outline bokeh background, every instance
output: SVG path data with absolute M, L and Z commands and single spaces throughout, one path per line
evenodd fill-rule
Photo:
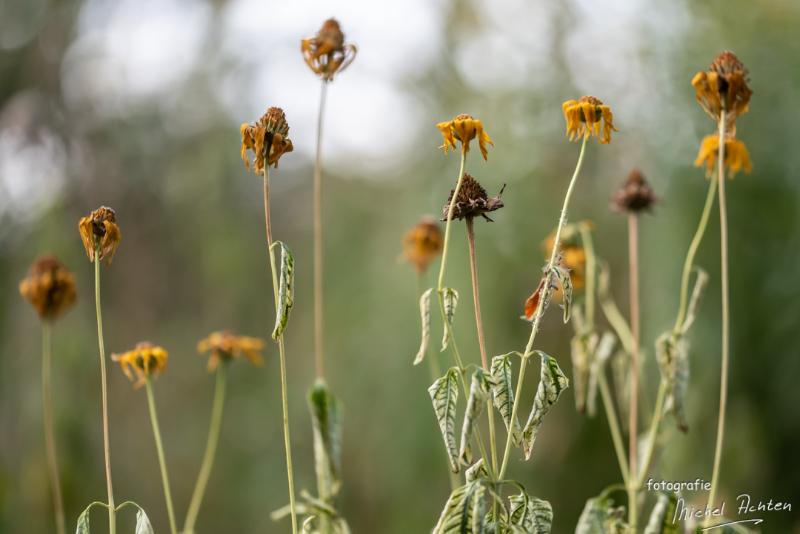
M 431 528 L 448 494 L 448 479 L 428 393 L 429 371 L 410 366 L 419 341 L 415 274 L 398 259 L 401 235 L 424 214 L 438 213 L 457 174 L 458 157 L 442 155 L 435 123 L 466 111 L 482 119 L 496 144 L 485 163 L 472 151 L 467 168 L 493 193 L 508 184 L 495 223 L 475 225 L 489 352 L 498 354 L 523 348 L 530 326 L 517 318 L 543 264 L 541 241 L 553 227 L 579 148 L 564 138 L 561 101 L 591 93 L 612 106 L 619 132 L 607 147 L 592 142 L 569 216 L 594 221 L 597 252 L 610 261 L 616 298 L 627 313 L 625 221 L 609 210 L 607 199 L 633 166 L 643 169 L 662 201 L 641 223 L 643 342 L 652 365 L 652 341 L 675 317 L 680 267 L 705 198 L 706 180 L 692 164 L 700 139 L 715 127 L 695 103 L 690 78 L 724 48 L 733 49 L 751 70 L 752 110 L 737 123 L 756 168 L 729 183 L 733 359 L 722 496 L 732 501 L 740 492 L 800 504 L 798 327 L 800 322 L 799 150 L 800 4 L 792 0 L 502 1 L 311 2 L 148 0 L 3 0 L 0 8 L 0 532 L 52 532 L 40 413 L 40 328 L 35 314 L 18 294 L 17 283 L 40 252 L 57 253 L 77 275 L 79 303 L 56 327 L 54 373 L 59 456 L 70 525 L 89 501 L 105 498 L 91 267 L 75 230 L 79 217 L 103 203 L 116 209 L 124 238 L 112 266 L 102 271 L 107 350 L 119 352 L 146 338 L 170 350 L 169 370 L 155 384 L 178 515 L 187 507 L 206 438 L 213 383 L 194 344 L 212 330 L 224 328 L 268 338 L 273 313 L 265 252 L 259 178 L 246 172 L 239 158 L 239 123 L 255 120 L 271 104 L 285 108 L 295 149 L 273 174 L 274 234 L 294 248 L 297 267 L 297 299 L 287 334 L 292 435 L 299 488 L 313 488 L 311 432 L 304 396 L 312 380 L 311 181 L 319 82 L 301 61 L 299 39 L 313 35 L 326 17 L 337 16 L 360 55 L 329 89 L 324 135 L 326 318 L 329 382 L 345 404 L 343 511 L 357 534 L 424 532 Z M 266 512 L 286 503 L 277 352 L 270 344 L 263 368 L 237 362 L 231 370 L 222 437 L 198 532 L 287 532 L 289 523 L 271 524 Z M 585 501 L 619 478 L 604 414 L 591 419 L 576 415 L 570 391 L 546 419 L 532 462 L 512 461 L 510 473 L 555 506 L 555 532 L 571 532 Z M 720 305 L 717 218 L 715 214 L 697 259 L 712 277 L 693 336 L 688 436 L 671 431 L 656 477 L 671 480 L 710 479 L 718 394 Z M 112 462 L 117 499 L 133 499 L 147 509 L 158 532 L 168 528 L 144 393 L 133 389 L 115 365 L 110 370 Z M 467 360 L 479 361 L 471 308 L 465 234 L 461 224 L 455 227 L 448 281 L 464 295 L 455 326 Z M 569 374 L 569 328 L 549 313 L 537 346 L 558 357 Z M 800 532 L 798 512 L 769 513 L 763 532 Z M 525 389 L 532 400 L 536 372 Z M 106 531 L 99 513 L 95 531 Z

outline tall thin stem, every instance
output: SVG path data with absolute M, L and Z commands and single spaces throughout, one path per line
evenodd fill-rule
M 177 527 L 169 482 L 167 466 L 163 449 L 163 446 L 152 387 L 152 383 L 148 375 L 145 380 L 145 384 L 148 403 L 149 413 L 153 430 L 157 453 L 162 480 L 171 534 L 177 534 Z
M 100 248 L 96 247 L 94 258 L 95 288 L 95 301 L 101 376 L 102 417 L 105 469 L 106 474 L 109 522 L 109 534 L 116 534 L 116 519 L 111 470 L 109 428 L 107 389 L 107 377 L 102 318 L 100 288 Z
M 227 364 L 223 363 L 216 369 L 216 382 L 206 447 L 198 476 L 187 513 L 183 531 L 187 534 L 193 534 L 197 518 L 213 465 L 220 431 L 226 391 L 226 382 Z
M 598 374 L 598 383 L 608 422 L 613 444 L 619 465 L 623 481 L 627 487 L 631 478 L 626 461 L 624 444 L 616 411 L 613 399 L 604 370 Z
M 629 400 L 629 473 L 633 474 L 628 485 L 628 510 L 629 524 L 635 533 L 638 526 L 638 510 L 636 481 L 638 446 L 638 399 L 640 324 L 639 291 L 638 242 L 638 216 L 632 212 L 628 217 L 628 225 L 630 304 L 631 326 L 633 341 L 629 374 L 630 385 Z
M 293 534 L 297 534 L 297 518 L 291 448 L 289 421 L 285 348 L 283 334 L 278 338 L 280 369 L 283 425 L 285 450 L 290 508 Z M 263 179 L 263 195 L 265 215 L 265 229 L 272 277 L 274 298 L 276 310 L 279 304 L 278 295 L 278 279 L 275 256 L 272 246 L 273 242 L 272 238 L 269 195 L 269 167 L 265 164 Z
M 552 250 L 551 256 L 545 269 L 547 277 L 554 266 L 559 252 L 562 231 L 566 222 L 568 206 L 579 174 L 582 167 L 588 135 L 583 140 L 574 172 L 567 189 L 560 215 Z M 529 339 L 522 357 L 515 393 L 514 404 L 512 408 L 511 421 L 512 426 L 516 420 L 518 408 L 521 400 L 521 393 L 528 360 L 532 354 L 533 344 L 539 329 L 545 306 L 539 305 L 536 311 Z M 513 432 L 508 432 L 503 458 L 499 475 L 500 480 L 504 478 L 508 463 L 513 435 Z M 543 291 L 549 291 L 548 287 L 542 287 Z M 540 304 L 544 303 L 541 298 Z
M 314 271 L 314 347 L 316 376 L 320 378 L 324 377 L 323 312 L 323 236 L 322 213 L 322 183 L 321 150 L 323 122 L 327 88 L 327 82 L 323 79 L 321 89 L 317 127 L 316 150 L 313 184 L 313 197 Z
M 57 534 L 66 534 L 64 507 L 57 460 L 53 417 L 51 374 L 51 361 L 52 347 L 51 324 L 45 320 L 42 324 L 42 400 L 45 446 L 47 463 L 52 495 Z
M 730 316 L 729 283 L 728 237 L 727 208 L 726 204 L 724 162 L 725 156 L 725 110 L 723 105 L 719 127 L 718 177 L 719 197 L 720 232 L 721 286 L 722 323 L 721 332 L 721 360 L 720 383 L 720 400 L 717 433 L 710 491 L 708 502 L 709 509 L 714 506 L 717 491 L 725 429 L 725 419 L 727 403 L 728 376 L 730 343 Z
M 666 382 L 662 380 L 659 385 L 656 402 L 648 434 L 647 447 L 645 451 L 639 473 L 636 479 L 637 488 L 641 488 L 652 460 L 660 424 L 663 418 L 663 404 L 666 397 L 667 387 Z

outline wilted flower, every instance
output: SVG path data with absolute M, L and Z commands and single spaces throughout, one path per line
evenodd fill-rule
M 452 217 L 453 220 L 481 216 L 488 221 L 493 222 L 486 214 L 504 207 L 501 197 L 504 188 L 495 196 L 490 198 L 480 183 L 469 174 L 465 173 L 454 205 Z M 449 207 L 453 197 L 455 190 L 452 188 L 446 202 L 443 207 L 443 221 L 447 220 L 449 212 Z
M 462 151 L 465 155 L 469 149 L 470 141 L 477 138 L 482 156 L 486 161 L 488 153 L 486 144 L 494 145 L 489 135 L 485 132 L 481 121 L 466 114 L 461 114 L 449 121 L 437 123 L 436 127 L 440 130 L 444 141 L 441 147 L 447 153 L 450 148 L 456 149 L 456 141 L 462 142 Z
M 91 262 L 105 259 L 107 264 L 111 264 L 113 257 L 121 239 L 121 233 L 116 221 L 115 211 L 111 208 L 102 206 L 79 220 L 79 230 L 83 244 Z
M 608 144 L 611 140 L 611 132 L 616 130 L 613 124 L 613 115 L 610 107 L 594 96 L 584 96 L 577 100 L 569 100 L 563 103 L 562 107 L 566 122 L 566 132 L 570 140 L 582 139 L 594 135 L 600 144 Z
M 614 195 L 611 201 L 612 208 L 619 212 L 636 213 L 643 211 L 648 211 L 657 200 L 653 190 L 639 169 L 633 169 L 630 173 L 627 179 L 620 187 Z
M 354 59 L 358 48 L 353 44 L 345 43 L 345 37 L 337 20 L 332 18 L 325 21 L 315 37 L 301 40 L 301 50 L 304 60 L 312 71 L 318 75 L 325 81 L 332 81 L 335 74 L 344 70 Z
M 159 375 L 165 368 L 167 363 L 168 355 L 167 351 L 162 347 L 154 345 L 148 342 L 139 342 L 134 349 L 120 354 L 111 354 L 112 360 L 119 363 L 123 372 L 131 381 L 135 380 L 134 387 L 138 388 L 145 384 L 146 380 L 151 376 Z
M 748 173 L 753 169 L 748 150 L 743 142 L 731 136 L 725 136 L 725 143 L 724 165 L 728 170 L 731 177 L 738 171 L 743 170 Z M 719 149 L 719 137 L 716 135 L 710 135 L 705 137 L 701 143 L 700 149 L 696 160 L 694 164 L 698 167 L 705 166 L 707 176 L 712 176 L 714 172 L 717 161 Z
M 260 365 L 264 362 L 260 352 L 264 345 L 264 341 L 259 338 L 241 336 L 237 336 L 229 331 L 219 331 L 212 333 L 206 338 L 199 342 L 197 348 L 200 353 L 210 352 L 208 364 L 208 371 L 214 371 L 218 366 L 221 361 L 228 361 L 234 358 L 246 357 L 249 361 L 255 365 Z
M 35 308 L 40 317 L 45 320 L 54 320 L 70 307 L 76 301 L 76 288 L 73 274 L 54 256 L 42 256 L 32 264 L 25 279 L 20 282 L 19 287 L 20 294 Z
M 403 257 L 416 268 L 419 273 L 426 271 L 430 263 L 441 253 L 443 244 L 443 236 L 439 226 L 433 217 L 423 217 L 420 222 L 408 231 L 403 238 Z
M 293 150 L 292 142 L 288 137 L 289 127 L 282 109 L 277 107 L 270 107 L 266 112 L 256 123 L 252 125 L 245 123 L 240 126 L 241 138 L 241 157 L 249 170 L 251 163 L 247 154 L 248 149 L 254 152 L 254 158 L 252 164 L 255 174 L 263 173 L 265 166 L 271 165 L 277 168 L 278 161 L 282 155 Z
M 748 71 L 740 60 L 731 51 L 724 51 L 716 57 L 707 71 L 698 72 L 693 78 L 691 82 L 696 91 L 696 98 L 705 111 L 716 121 L 720 121 L 723 105 L 726 115 L 726 120 L 731 127 L 737 117 L 747 112 L 752 92 L 747 84 Z

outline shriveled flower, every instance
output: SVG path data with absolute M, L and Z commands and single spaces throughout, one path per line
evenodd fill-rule
M 111 264 L 113 257 L 121 239 L 121 233 L 116 221 L 115 211 L 111 208 L 102 206 L 79 220 L 79 230 L 82 241 L 90 261 L 100 261 L 105 259 L 107 264 Z
M 594 135 L 600 144 L 608 144 L 611 140 L 611 131 L 617 131 L 613 124 L 613 114 L 611 108 L 594 96 L 583 96 L 577 100 L 569 100 L 563 103 L 562 107 L 566 122 L 566 133 L 571 141 L 585 138 Z
M 749 173 L 752 169 L 752 165 L 749 154 L 744 142 L 731 136 L 725 136 L 725 143 L 724 165 L 727 169 L 730 177 L 734 176 L 736 172 L 742 171 Z M 694 164 L 698 167 L 705 166 L 707 176 L 711 177 L 714 173 L 717 162 L 719 147 L 719 137 L 716 135 L 708 135 L 702 140 L 697 158 Z
M 20 294 L 33 305 L 42 320 L 54 320 L 62 314 L 73 305 L 76 299 L 76 288 L 74 276 L 55 256 L 47 255 L 37 259 L 31 266 L 26 277 L 20 282 L 19 287 Z
M 251 150 L 254 155 L 252 163 L 253 171 L 257 174 L 263 173 L 266 166 L 273 166 L 277 168 L 280 157 L 285 153 L 291 152 L 293 148 L 292 142 L 288 137 L 289 128 L 283 109 L 276 107 L 270 107 L 262 117 L 254 124 L 243 123 L 240 128 L 241 136 L 241 157 L 247 168 L 251 168 L 251 162 L 246 151 Z
M 702 108 L 716 121 L 720 121 L 723 105 L 726 115 L 726 121 L 732 127 L 736 118 L 748 111 L 749 103 L 752 92 L 748 85 L 748 71 L 736 55 L 729 51 L 724 51 L 715 58 L 707 71 L 698 72 L 693 78 L 691 82 L 696 91 L 696 97 Z
M 301 40 L 301 52 L 306 63 L 313 72 L 318 75 L 326 82 L 332 81 L 335 74 L 344 70 L 353 62 L 358 48 L 353 44 L 345 42 L 345 37 L 337 20 L 332 18 L 325 21 L 315 37 Z
M 438 224 L 433 217 L 423 217 L 420 222 L 408 231 L 403 238 L 403 257 L 416 268 L 419 273 L 426 271 L 430 263 L 441 253 L 443 245 L 443 236 Z
M 199 342 L 197 348 L 200 353 L 210 352 L 210 356 L 208 362 L 208 371 L 215 371 L 220 362 L 226 362 L 235 358 L 246 357 L 253 365 L 260 365 L 264 362 L 260 352 L 264 345 L 264 341 L 259 338 L 234 335 L 231 331 L 227 331 L 212 332 L 209 336 Z
M 504 207 L 504 204 L 501 198 L 503 190 L 505 186 L 503 186 L 497 196 L 492 197 L 488 197 L 487 193 L 480 183 L 469 174 L 465 172 L 453 210 L 452 219 L 455 220 L 480 216 L 490 222 L 494 222 L 486 214 Z M 449 209 L 455 190 L 451 189 L 449 196 L 443 207 L 443 212 L 442 221 L 446 221 L 448 217 Z
M 482 155 L 485 161 L 488 155 L 487 144 L 494 145 L 489 135 L 485 132 L 481 121 L 472 117 L 471 115 L 461 114 L 449 121 L 441 122 L 436 125 L 443 137 L 443 144 L 441 147 L 446 154 L 450 148 L 455 150 L 456 146 L 456 141 L 460 141 L 462 145 L 462 151 L 465 155 L 469 150 L 470 142 L 477 137 Z
M 122 370 L 129 380 L 134 381 L 134 387 L 138 389 L 143 385 L 150 376 L 155 376 L 161 373 L 166 367 L 168 357 L 168 353 L 164 348 L 148 342 L 140 342 L 132 350 L 119 354 L 112 354 L 110 358 L 120 364 Z
M 615 193 L 611 200 L 612 208 L 619 212 L 628 213 L 637 213 L 643 211 L 649 211 L 653 205 L 658 200 L 652 188 L 641 171 L 638 169 L 633 169 L 626 180 Z

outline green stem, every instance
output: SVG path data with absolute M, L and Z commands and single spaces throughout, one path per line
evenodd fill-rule
M 634 474 L 628 485 L 628 518 L 630 526 L 635 533 L 638 527 L 638 512 L 637 487 L 634 479 L 637 472 L 638 440 L 638 411 L 639 367 L 640 321 L 639 298 L 638 238 L 638 217 L 634 212 L 628 215 L 629 268 L 630 321 L 633 338 L 633 349 L 631 353 L 631 361 L 629 379 L 630 388 L 629 395 L 629 473 Z
M 145 384 L 148 403 L 149 413 L 153 430 L 162 481 L 171 533 L 177 534 L 177 528 L 169 481 L 167 466 L 165 458 L 160 430 L 152 387 L 152 383 L 148 375 L 145 379 Z
M 595 300 L 596 290 L 596 268 L 597 262 L 596 260 L 591 230 L 588 224 L 582 223 L 579 228 L 583 245 L 586 255 L 586 286 L 585 290 L 586 300 L 586 323 L 588 331 L 594 331 Z
M 315 369 L 317 378 L 324 378 L 323 312 L 323 235 L 322 212 L 322 183 L 321 150 L 323 122 L 327 88 L 327 82 L 323 79 L 321 88 L 317 127 L 316 150 L 313 180 L 313 220 L 314 254 L 313 265 L 314 269 L 314 343 Z
M 557 259 L 560 246 L 561 234 L 566 221 L 568 206 L 579 174 L 582 167 L 588 135 L 583 140 L 574 172 L 567 189 L 560 215 L 550 259 L 545 269 L 545 276 L 549 277 Z M 532 354 L 533 344 L 539 329 L 544 310 L 544 299 L 540 299 L 540 304 L 537 308 L 528 342 L 522 355 L 511 418 L 512 430 L 517 417 L 517 413 L 520 402 L 523 383 L 528 360 Z M 507 436 L 504 454 L 499 475 L 500 479 L 504 478 L 509 459 L 513 434 L 510 430 Z M 549 287 L 542 287 L 543 292 L 549 291 Z
M 283 334 L 278 339 L 280 367 L 282 410 L 284 439 L 290 507 L 292 526 L 292 533 L 297 534 L 297 518 L 291 448 L 289 421 L 285 348 Z M 273 286 L 274 299 L 276 310 L 279 305 L 278 288 L 278 279 L 271 229 L 271 224 L 269 194 L 269 166 L 265 164 L 263 179 L 263 193 L 265 216 L 265 226 Z
M 216 382 L 206 447 L 198 476 L 184 523 L 184 534 L 192 534 L 193 532 L 213 465 L 220 432 L 226 391 L 226 383 L 227 365 L 223 362 L 216 369 Z
M 66 534 L 64 507 L 57 460 L 53 418 L 51 372 L 51 356 L 52 352 L 51 329 L 51 324 L 45 320 L 42 325 L 42 400 L 45 446 L 47 463 L 50 481 L 54 510 L 57 534 Z
M 102 318 L 100 288 L 100 246 L 95 247 L 94 262 L 95 284 L 95 300 L 101 375 L 102 422 L 103 426 L 103 434 L 105 469 L 106 474 L 109 521 L 109 534 L 116 534 L 116 519 L 111 469 L 107 389 L 107 377 Z
M 605 409 L 614 447 L 624 484 L 628 488 L 631 478 L 625 456 L 625 451 L 622 436 L 613 398 L 605 375 L 605 371 L 601 369 L 598 375 L 598 383 L 600 390 L 601 396 Z
M 648 441 L 647 446 L 636 482 L 638 488 L 641 488 L 651 464 L 659 429 L 660 424 L 663 418 L 663 406 L 665 399 L 667 390 L 666 383 L 662 380 L 659 385 L 653 416 L 648 434 Z

